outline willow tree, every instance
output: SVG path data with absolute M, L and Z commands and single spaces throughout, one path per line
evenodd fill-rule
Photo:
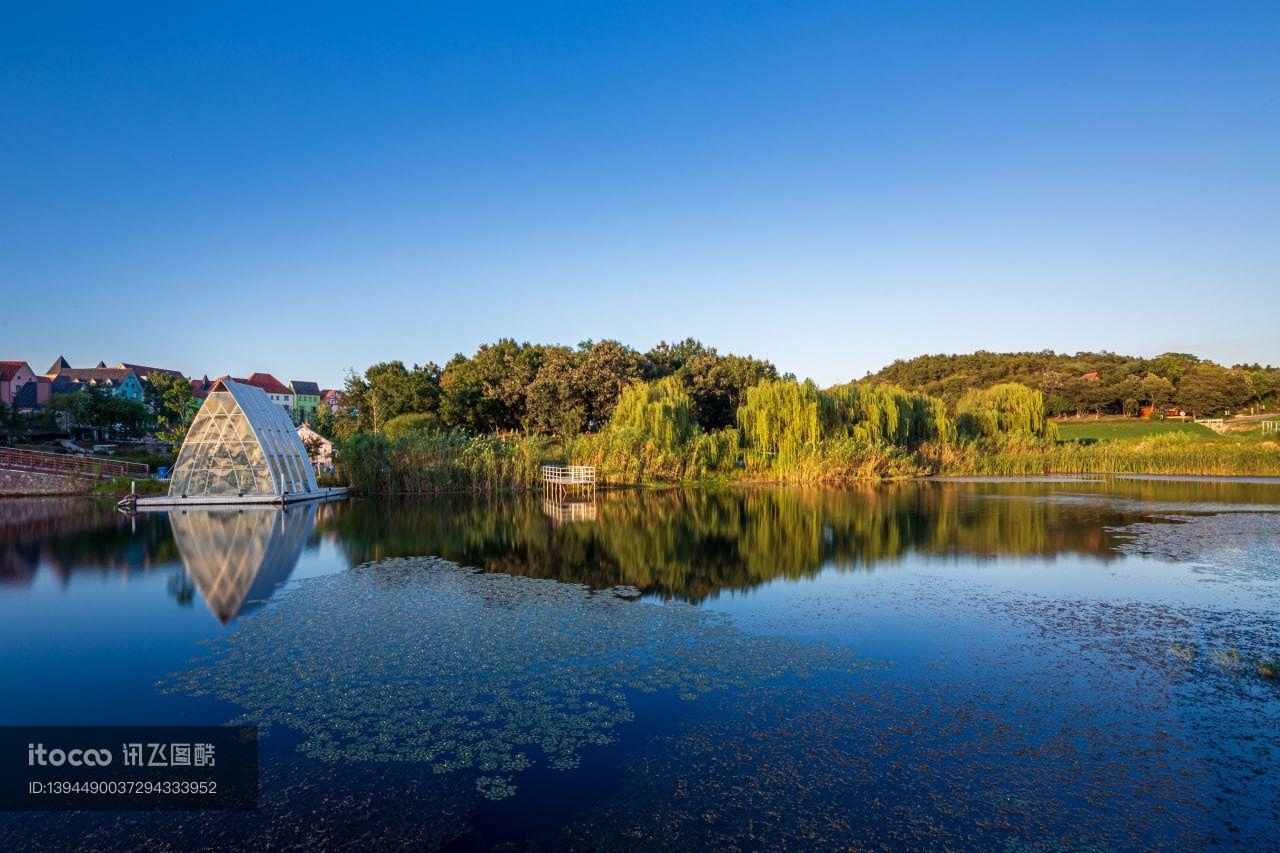
M 971 391 L 961 398 L 957 406 L 957 428 L 964 438 L 982 438 L 1013 434 L 1020 434 L 1040 438 L 1051 437 L 1056 431 L 1046 417 L 1044 397 L 1041 392 L 1017 383 L 1002 383 L 986 389 Z
M 912 446 L 931 441 L 951 442 L 956 436 L 956 427 L 943 400 L 926 394 L 911 394 L 913 410 L 912 429 Z
M 628 430 L 644 436 L 649 442 L 665 450 L 674 451 L 684 445 L 692 436 L 696 427 L 691 398 L 678 378 L 669 376 L 655 382 L 637 382 L 624 389 L 620 395 L 607 429 L 614 431 Z
M 818 447 L 835 418 L 835 407 L 831 398 L 823 394 L 811 380 L 799 383 L 792 379 L 762 381 L 747 391 L 745 402 L 738 410 L 737 416 L 744 440 L 756 451 L 775 455 L 781 461 L 793 461 Z
M 893 385 L 857 382 L 831 388 L 826 392 L 834 403 L 838 425 L 847 434 L 868 444 L 913 447 L 927 441 L 950 439 L 953 430 L 943 402 L 927 395 L 908 391 Z
M 692 399 L 679 376 L 668 376 L 656 381 L 633 383 L 622 391 L 607 426 L 596 436 L 575 441 L 570 456 L 601 466 L 607 477 L 621 477 L 630 482 L 643 482 L 647 480 L 675 480 L 730 469 L 738 458 L 738 436 L 736 430 L 728 429 L 706 432 L 697 424 Z

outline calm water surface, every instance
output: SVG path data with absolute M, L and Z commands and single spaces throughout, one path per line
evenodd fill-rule
M 750 490 L 721 492 L 601 493 L 593 503 L 557 504 L 530 497 L 345 502 L 306 507 L 125 516 L 99 503 L 60 499 L 0 502 L 0 724 L 257 723 L 262 729 L 261 808 L 255 813 L 0 814 L 0 848 L 199 849 L 204 847 L 482 849 L 1188 848 L 1212 845 L 1274 850 L 1280 824 L 1280 683 L 1268 676 L 1280 653 L 1280 484 L 1113 480 L 1103 482 L 911 483 L 857 491 Z

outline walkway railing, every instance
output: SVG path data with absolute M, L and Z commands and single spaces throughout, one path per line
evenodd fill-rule
M 541 478 L 544 483 L 549 483 L 567 485 L 588 485 L 596 483 L 596 466 L 541 466 Z
M 147 478 L 150 471 L 149 465 L 70 454 L 60 454 L 29 450 L 0 448 L 0 469 L 18 470 L 65 474 L 79 474 L 107 478 L 120 476 L 124 477 Z
M 541 479 L 545 490 L 549 493 L 556 496 L 562 496 L 571 491 L 582 490 L 587 492 L 594 493 L 596 486 L 596 468 L 592 466 L 559 466 L 547 465 L 541 467 Z

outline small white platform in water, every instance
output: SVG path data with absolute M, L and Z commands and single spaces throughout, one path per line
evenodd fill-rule
M 314 500 L 325 500 L 344 497 L 349 493 L 346 487 L 332 487 L 308 492 L 288 493 L 281 495 L 248 495 L 244 496 L 230 495 L 169 495 L 140 497 L 136 499 L 135 506 L 140 509 L 153 508 L 168 508 L 186 506 L 228 506 L 252 504 L 259 505 L 281 505 Z

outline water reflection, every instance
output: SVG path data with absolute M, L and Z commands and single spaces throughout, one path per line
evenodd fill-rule
M 598 519 L 597 507 L 596 499 L 584 500 L 565 501 L 551 497 L 545 497 L 542 502 L 543 513 L 557 526 L 575 522 L 594 522 Z
M 591 501 L 561 502 L 538 496 L 472 497 L 382 501 L 360 500 L 286 508 L 203 509 L 125 517 L 105 503 L 74 499 L 0 501 L 0 588 L 22 589 L 45 571 L 65 586 L 74 574 L 94 572 L 128 577 L 160 569 L 173 571 L 169 588 L 174 601 L 190 603 L 198 594 L 224 624 L 289 577 L 305 546 L 329 542 L 316 568 L 332 571 L 394 556 L 436 556 L 489 571 L 587 584 L 597 589 L 625 585 L 664 597 L 699 603 L 724 591 L 747 590 L 776 579 L 802 579 L 828 568 L 864 571 L 887 568 L 912 555 L 977 557 L 1078 555 L 1107 560 L 1117 557 L 1125 534 L 1116 530 L 1167 513 L 1221 511 L 1225 508 L 1278 509 L 1280 486 L 1265 484 L 1111 480 L 1093 483 L 964 483 L 912 482 L 841 491 L 766 489 L 603 492 Z
M 179 510 L 168 513 L 172 532 L 189 579 L 214 615 L 223 624 L 259 606 L 288 578 L 297 564 L 304 544 L 310 535 L 316 512 L 314 502 L 283 507 L 247 507 Z
M 460 849 L 702 849 L 747 839 L 754 849 L 859 849 L 867 847 L 1174 849 L 1222 846 L 1270 850 L 1279 820 L 1276 681 L 1256 664 L 1279 659 L 1274 542 L 1280 489 L 1270 485 L 1111 482 L 1066 484 L 908 483 L 842 493 L 776 489 L 602 493 L 578 521 L 538 497 L 337 503 L 303 513 L 159 514 L 129 519 L 84 502 L 0 505 L 0 554 L 15 555 L 12 585 L 0 586 L 0 626 L 13 653 L 0 673 L 14 698 L 0 706 L 8 722 L 225 721 L 231 713 L 274 724 L 263 740 L 263 806 L 256 814 L 201 813 L 177 822 L 161 814 L 27 814 L 0 821 L 0 849 L 27 849 L 54 837 L 64 849 L 246 847 Z M 826 570 L 878 573 L 872 578 L 827 574 L 819 584 L 776 584 L 752 598 L 705 608 L 637 601 L 618 584 L 688 601 Z M 228 631 L 201 612 L 179 612 L 172 601 L 205 599 L 220 621 L 244 613 L 288 575 L 309 579 Z M 1113 571 L 1089 571 L 1134 545 L 1184 566 L 1127 562 Z M 346 572 L 335 570 L 386 557 L 432 555 L 504 574 L 468 572 L 432 559 L 391 560 Z M 835 654 L 852 649 L 893 666 L 847 666 Z M 1216 571 L 1189 591 L 1190 559 Z M 67 583 L 96 572 L 136 584 Z M 193 663 L 193 642 L 217 637 Z
M 809 578 L 825 568 L 867 571 L 890 566 L 912 554 L 977 557 L 1078 555 L 1113 560 L 1122 537 L 1112 530 L 1170 510 L 1207 511 L 1226 503 L 1273 506 L 1280 501 L 1280 488 L 1268 485 L 1114 481 L 1094 483 L 971 483 L 909 482 L 855 490 L 755 489 L 720 491 L 603 492 L 581 510 L 534 498 L 477 499 L 457 497 L 423 501 L 352 501 L 326 508 L 316 526 L 334 535 L 353 565 L 395 556 L 438 555 L 455 562 L 492 571 L 588 584 L 593 587 L 632 586 L 649 593 L 698 603 L 727 590 L 745 590 L 773 580 Z M 576 511 L 591 523 L 567 523 Z
M 76 573 L 90 572 L 120 574 L 145 573 L 174 562 L 177 558 L 175 545 L 164 518 L 153 516 L 128 517 L 119 513 L 111 502 L 62 497 L 0 500 L 0 585 L 24 586 L 32 582 L 39 571 L 48 572 L 64 585 Z

